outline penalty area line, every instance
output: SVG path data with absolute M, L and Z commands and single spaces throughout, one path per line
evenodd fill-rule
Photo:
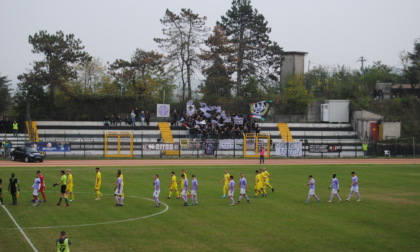
M 25 239 L 29 244 L 33 250 L 33 251 L 38 252 L 38 251 L 33 244 L 26 234 L 16 221 L 9 211 L 8 210 L 3 204 L 2 206 L 3 208 L 14 223 Z

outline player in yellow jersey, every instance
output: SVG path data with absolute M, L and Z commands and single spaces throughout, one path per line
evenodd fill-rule
M 124 178 L 123 174 L 121 170 L 118 170 L 118 173 L 120 173 L 120 177 L 122 180 L 122 187 L 124 188 Z M 125 197 L 124 190 L 123 191 L 121 196 L 122 202 L 124 199 L 124 195 Z
M 221 183 L 225 183 L 224 184 L 222 191 L 223 189 L 223 196 L 222 194 L 221 198 L 227 198 L 228 188 L 229 190 L 230 175 L 227 169 L 225 169 L 225 173 L 223 179 L 222 178 Z
M 100 200 L 102 198 L 103 194 L 102 195 L 100 191 L 101 185 L 101 174 L 100 169 L 98 166 L 96 169 L 95 167 L 96 175 L 95 186 L 94 191 L 96 192 L 97 196 L 95 199 L 96 200 Z
M 263 194 L 264 196 L 263 189 L 263 176 L 262 178 L 260 170 L 256 170 L 255 173 L 256 174 L 255 179 L 255 188 L 254 186 L 255 193 L 254 198 L 258 197 L 259 193 Z
M 267 196 L 267 193 L 264 186 L 264 176 L 262 172 L 262 169 L 259 169 L 259 179 L 258 183 L 259 181 L 258 187 L 261 193 L 262 193 L 262 197 Z
M 69 201 L 74 201 L 74 197 L 73 186 L 74 185 L 73 176 L 70 169 L 67 169 L 67 186 L 66 188 L 67 196 L 69 199 Z
M 262 168 L 262 172 L 264 180 L 264 191 L 268 185 L 269 189 L 270 187 L 273 193 L 274 192 L 274 188 L 271 185 L 269 181 L 270 180 L 270 176 L 271 176 L 269 172 L 265 169 L 267 168 Z
M 168 186 L 170 189 L 169 196 L 166 198 L 170 199 L 172 195 L 173 191 L 175 191 L 178 199 L 180 198 L 179 195 L 178 189 L 178 185 L 176 179 L 175 172 L 172 171 L 171 174 L 171 182 Z

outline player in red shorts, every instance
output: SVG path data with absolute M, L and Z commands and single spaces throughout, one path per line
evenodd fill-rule
M 44 200 L 44 203 L 48 202 L 46 200 L 46 196 L 44 192 L 45 187 L 46 188 L 45 184 L 44 177 L 41 173 L 40 170 L 37 171 L 38 177 L 41 181 L 41 186 L 38 192 L 40 192 L 41 193 Z

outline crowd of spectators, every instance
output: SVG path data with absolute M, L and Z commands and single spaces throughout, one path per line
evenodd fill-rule
M 5 116 L 2 116 L 0 119 L 0 133 L 13 133 L 13 121 L 9 120 L 9 118 Z
M 236 113 L 230 114 L 225 114 L 224 112 L 218 113 L 213 113 L 209 114 L 199 110 L 190 115 L 184 112 L 180 121 L 184 127 L 188 129 L 188 138 L 215 139 L 222 139 L 243 138 L 243 135 L 247 133 L 260 133 L 261 129 L 258 125 L 247 116 L 243 116 Z
M 141 124 L 138 126 L 149 126 L 150 124 L 150 115 L 149 111 L 140 110 L 139 107 L 134 108 L 136 109 L 132 109 L 130 113 L 126 114 L 124 121 L 120 115 L 115 116 L 113 113 L 110 118 L 108 115 L 105 116 L 104 121 L 104 126 L 122 126 L 123 121 L 126 126 L 133 126 L 133 127 L 137 126 L 135 122 L 139 122 Z

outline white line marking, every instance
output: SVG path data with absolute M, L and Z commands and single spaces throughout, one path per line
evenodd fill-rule
M 18 226 L 19 229 L 23 231 L 22 229 L 27 229 L 25 230 L 32 229 L 45 229 L 58 228 L 79 227 L 92 226 L 101 225 L 112 224 L 131 221 L 149 218 L 149 217 L 153 217 L 164 213 L 169 210 L 169 206 L 165 203 L 161 202 L 160 203 L 165 206 L 164 210 L 157 213 L 149 215 L 133 218 L 121 220 L 97 223 L 83 224 L 69 225 L 59 226 L 29 227 L 25 227 L 21 228 Z M 125 196 L 125 197 L 141 199 L 155 202 L 154 201 L 153 199 L 139 197 L 133 196 Z M 0 230 L 9 229 L 17 229 L 15 228 L 0 228 Z M 87 192 L 76 192 L 79 193 L 89 193 Z M 106 195 L 115 195 L 113 194 L 103 194 Z
M 3 204 L 2 206 L 3 208 L 9 216 L 16 226 L 18 230 L 19 230 L 31 247 L 32 247 L 33 251 L 38 252 L 38 251 L 33 244 L 26 234 L 19 225 L 14 218 Z

